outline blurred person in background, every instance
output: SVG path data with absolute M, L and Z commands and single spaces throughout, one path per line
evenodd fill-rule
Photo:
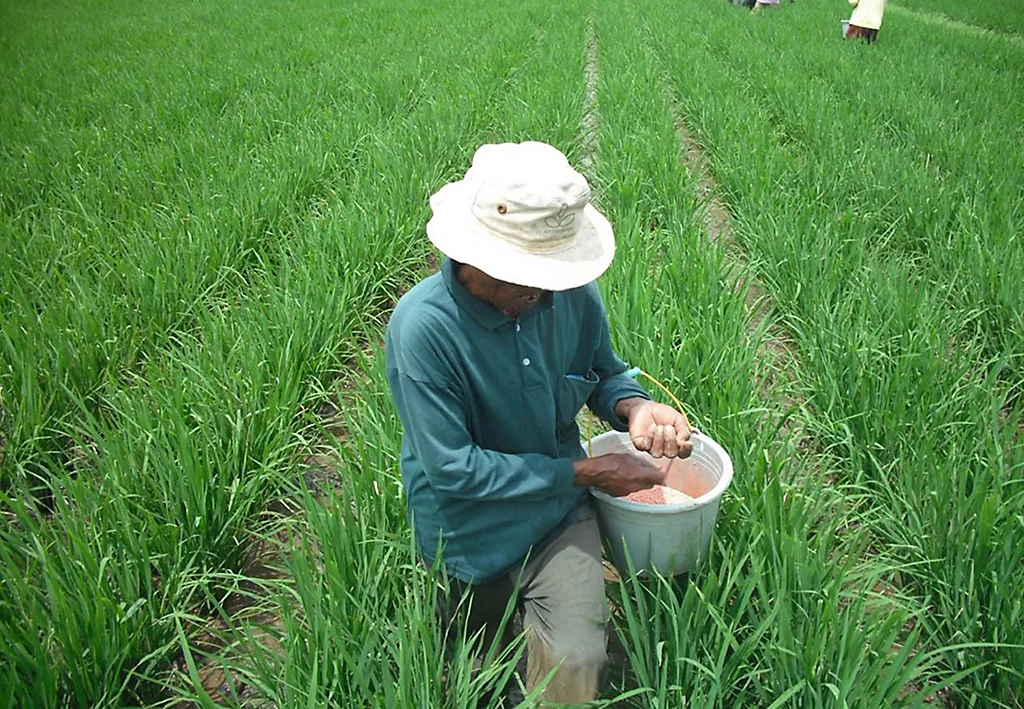
M 849 21 L 849 25 L 846 36 L 848 38 L 861 38 L 872 44 L 877 38 L 885 8 L 886 0 L 849 0 L 850 4 L 854 9 Z

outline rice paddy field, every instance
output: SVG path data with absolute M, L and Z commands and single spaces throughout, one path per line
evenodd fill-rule
M 554 143 L 586 174 L 618 237 L 617 260 L 601 281 L 617 351 L 676 391 L 693 420 L 731 453 L 736 467 L 707 560 L 685 580 L 628 578 L 609 582 L 615 652 L 600 704 L 628 707 L 1022 707 L 1024 693 L 1024 4 L 904 0 L 890 6 L 875 46 L 839 38 L 848 3 L 802 0 L 756 15 L 721 0 L 520 0 L 516 2 L 165 0 L 0 2 L 0 707 L 232 706 L 470 707 L 516 670 L 521 643 L 475 672 L 465 642 L 447 666 L 433 607 L 439 584 L 415 557 L 397 468 L 401 429 L 385 383 L 382 333 L 397 297 L 438 265 L 425 236 L 429 195 L 464 172 L 478 144 L 533 139 Z

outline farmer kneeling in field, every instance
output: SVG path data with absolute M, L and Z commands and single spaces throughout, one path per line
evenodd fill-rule
M 618 497 L 664 482 L 662 473 L 643 459 L 621 453 L 586 459 L 574 419 L 584 404 L 619 431 L 629 431 L 635 445 L 655 456 L 684 457 L 692 450 L 684 417 L 670 407 L 652 402 L 612 349 L 606 313 L 595 282 L 613 259 L 614 241 L 610 223 L 589 203 L 590 186 L 557 149 L 539 142 L 481 146 L 463 180 L 445 186 L 431 198 L 433 216 L 426 228 L 431 242 L 446 255 L 441 271 L 410 290 L 397 305 L 387 333 L 387 378 L 405 430 L 400 464 L 418 550 L 432 564 L 440 546 L 453 591 L 441 606 L 450 619 L 460 599 L 470 594 L 469 633 L 483 629 L 485 644 L 493 641 L 510 597 L 516 594 L 529 635 L 527 686 L 533 688 L 556 666 L 560 667 L 543 695 L 552 702 L 579 702 L 595 699 L 605 658 L 606 607 L 599 531 L 586 489 L 593 486 Z

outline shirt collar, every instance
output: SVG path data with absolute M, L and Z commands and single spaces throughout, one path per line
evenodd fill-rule
M 483 326 L 488 329 L 493 330 L 502 325 L 513 320 L 493 306 L 473 296 L 457 278 L 452 262 L 447 256 L 442 263 L 441 271 L 446 287 L 458 306 L 467 312 Z M 526 317 L 537 311 L 551 309 L 553 302 L 552 293 L 545 291 L 541 296 L 537 304 L 521 317 Z

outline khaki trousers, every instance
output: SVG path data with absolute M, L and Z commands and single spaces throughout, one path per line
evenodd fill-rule
M 526 683 L 528 692 L 542 683 L 553 668 L 558 668 L 542 695 L 547 703 L 578 703 L 596 699 L 603 669 L 607 661 L 605 634 L 607 615 L 599 530 L 592 512 L 590 518 L 572 524 L 544 546 L 534 549 L 520 574 L 519 568 L 505 577 L 483 584 L 452 583 L 448 597 L 442 600 L 442 612 L 450 621 L 463 596 L 472 595 L 467 621 L 469 636 L 482 629 L 485 648 L 493 641 L 510 599 L 518 592 L 516 603 L 523 612 L 523 625 L 528 634 Z M 506 646 L 513 637 L 510 620 L 499 642 Z

